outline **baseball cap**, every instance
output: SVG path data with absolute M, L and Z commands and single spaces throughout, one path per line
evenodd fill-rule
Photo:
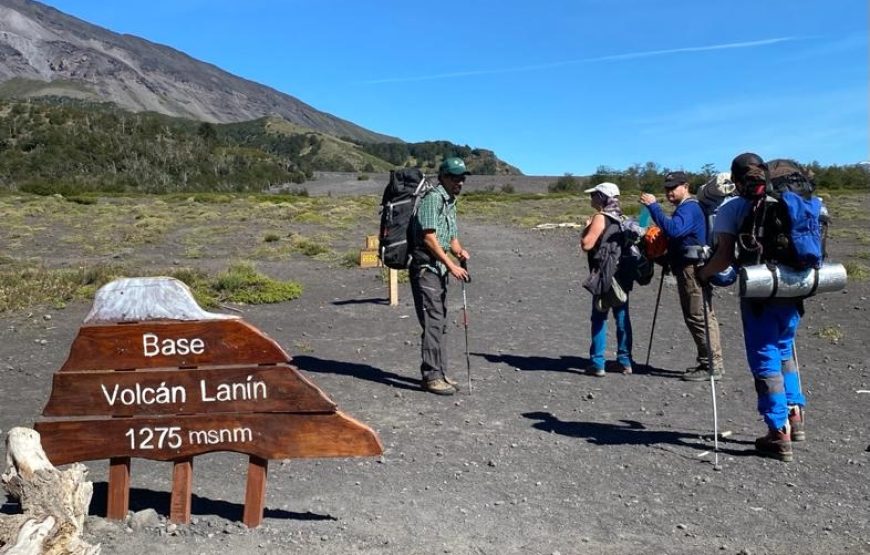
M 457 157 L 448 157 L 439 165 L 439 174 L 444 175 L 444 174 L 459 175 L 470 175 L 463 160 Z
M 588 193 L 599 192 L 603 194 L 608 197 L 615 197 L 620 195 L 619 187 L 615 184 L 610 182 L 602 182 L 592 188 L 584 190 L 584 193 Z
M 688 183 L 689 179 L 686 173 L 681 171 L 669 172 L 665 177 L 665 181 L 664 186 L 667 189 L 673 188 L 684 183 Z

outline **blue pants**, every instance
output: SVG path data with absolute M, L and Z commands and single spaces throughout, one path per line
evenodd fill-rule
M 781 429 L 787 422 L 789 405 L 805 406 L 805 399 L 801 389 L 799 372 L 793 357 L 793 348 L 796 331 L 800 321 L 797 305 L 791 304 L 766 304 L 757 313 L 749 301 L 741 299 L 741 315 L 746 353 L 749 366 L 754 378 L 758 401 L 758 409 L 769 429 Z
M 617 353 L 617 362 L 623 366 L 631 366 L 632 332 L 628 301 L 618 308 L 613 308 L 605 312 L 599 312 L 594 307 L 594 297 L 591 315 L 591 342 L 589 353 L 592 365 L 596 368 L 605 368 L 605 353 L 607 338 L 607 323 L 608 313 L 612 310 L 616 322 L 617 342 L 618 346 Z

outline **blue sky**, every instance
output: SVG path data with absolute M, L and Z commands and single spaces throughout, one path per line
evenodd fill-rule
M 54 8 L 117 32 L 133 34 L 172 47 L 238 75 L 283 91 L 321 110 L 406 141 L 443 140 L 488 149 L 529 175 L 590 174 L 601 164 L 619 169 L 652 160 L 670 169 L 698 170 L 705 162 L 726 170 L 734 155 L 750 149 L 767 158 L 786 157 L 829 164 L 846 164 L 870 159 L 868 140 L 868 0 L 472 0 L 436 3 L 399 0 L 47 0 Z

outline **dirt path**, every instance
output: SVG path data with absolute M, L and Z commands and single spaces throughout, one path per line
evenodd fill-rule
M 246 458 L 228 453 L 197 457 L 194 479 L 194 524 L 173 530 L 158 520 L 136 531 L 96 516 L 89 519 L 89 541 L 102 542 L 105 553 L 393 553 L 397 554 L 762 553 L 870 553 L 869 413 L 870 379 L 865 343 L 870 334 L 867 282 L 850 285 L 848 291 L 812 299 L 799 336 L 800 362 L 808 402 L 808 442 L 796 446 L 795 463 L 785 464 L 753 456 L 752 441 L 764 428 L 754 408 L 755 392 L 745 363 L 734 291 L 719 291 L 714 302 L 723 326 L 726 375 L 718 388 L 721 429 L 733 432 L 721 445 L 722 472 L 712 470 L 712 418 L 709 385 L 679 381 L 676 372 L 694 363 L 691 341 L 680 319 L 675 286 L 664 289 L 650 368 L 643 367 L 658 278 L 631 296 L 636 374 L 595 379 L 580 373 L 587 359 L 589 296 L 580 286 L 586 265 L 577 255 L 572 231 L 545 232 L 465 225 L 465 242 L 473 253 L 474 282 L 468 286 L 473 393 L 445 399 L 417 390 L 418 331 L 407 285 L 402 285 L 400 307 L 384 305 L 386 290 L 373 270 L 327 269 L 311 260 L 260 267 L 272 276 L 298 279 L 306 286 L 303 298 L 288 304 L 244 308 L 243 317 L 283 345 L 301 369 L 345 411 L 376 429 L 386 447 L 384 458 L 273 462 L 270 467 L 265 525 L 249 532 L 235 522 L 241 517 Z M 34 422 L 47 399 L 52 375 L 61 365 L 88 306 L 77 303 L 65 309 L 8 317 L 0 330 L 0 429 Z M 134 460 L 131 509 L 168 513 L 171 465 Z M 456 378 L 465 383 L 464 335 L 458 325 L 451 333 L 451 364 Z M 107 463 L 89 463 L 96 488 L 92 514 L 103 515 Z M 844 335 L 836 345 L 818 335 L 818 330 L 839 325 Z M 451 317 L 458 317 L 462 289 L 455 282 L 451 290 Z

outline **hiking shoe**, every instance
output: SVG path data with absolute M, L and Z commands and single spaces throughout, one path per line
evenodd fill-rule
M 598 377 L 605 377 L 606 373 L 604 368 L 600 368 L 592 366 L 586 368 L 586 374 L 591 376 Z
M 767 435 L 760 437 L 755 440 L 755 446 L 756 452 L 760 455 L 776 459 L 785 462 L 791 462 L 793 458 L 792 443 L 790 437 L 790 429 L 787 423 L 784 427 L 778 430 L 770 430 Z
M 458 391 L 455 387 L 443 379 L 437 378 L 438 379 L 423 381 L 422 384 L 422 390 L 439 395 L 453 395 Z
M 722 376 L 722 372 L 721 368 L 714 368 L 712 374 L 706 365 L 701 364 L 688 370 L 680 377 L 684 381 L 708 381 L 711 377 L 715 380 L 719 380 Z
M 788 421 L 791 431 L 790 439 L 794 442 L 798 442 L 805 441 L 806 437 L 804 415 L 804 409 L 796 404 L 789 407 Z
M 458 390 L 458 381 L 451 378 L 445 375 L 444 377 L 444 381 L 445 381 L 452 386 L 456 387 Z
M 629 375 L 633 373 L 633 370 L 631 365 L 626 365 L 621 367 L 622 373 L 624 375 Z

